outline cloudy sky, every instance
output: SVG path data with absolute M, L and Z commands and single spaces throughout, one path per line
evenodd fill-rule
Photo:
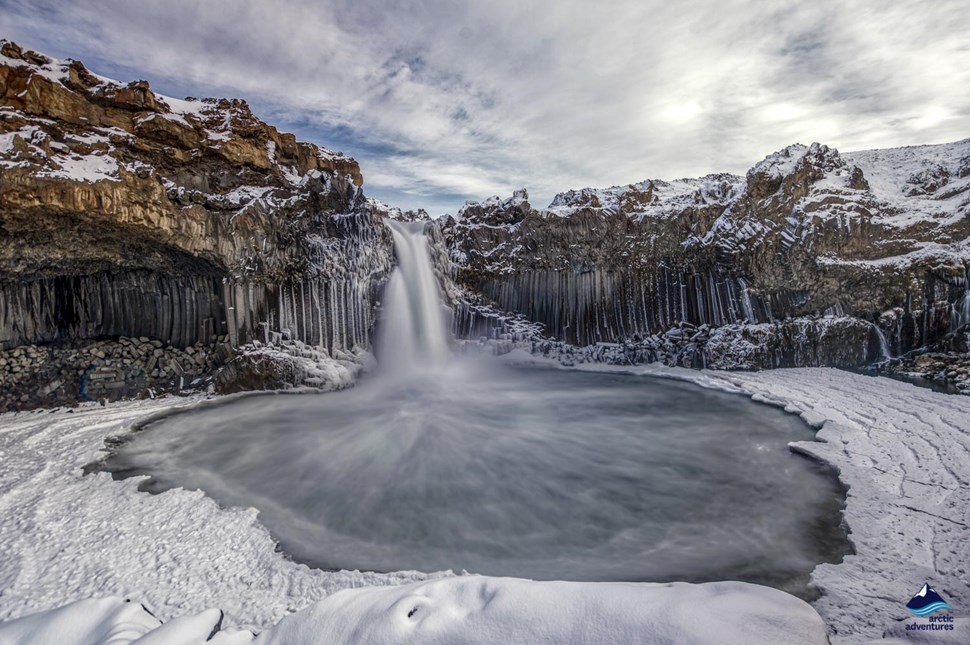
M 55 56 L 81 59 L 94 71 L 121 80 L 144 78 L 165 95 L 245 97 L 262 118 L 305 139 L 354 155 L 362 164 L 367 194 L 406 208 L 423 207 L 433 214 L 455 211 L 463 202 L 528 187 L 534 204 L 544 206 L 559 190 L 728 171 L 741 173 L 767 154 L 790 143 L 819 141 L 846 150 L 950 141 L 970 137 L 970 19 L 965 0 L 816 0 L 809 2 L 734 0 L 427 0 L 207 1 L 187 0 L 0 0 L 0 36 Z

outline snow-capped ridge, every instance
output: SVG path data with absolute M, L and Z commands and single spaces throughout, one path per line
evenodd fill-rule
M 755 164 L 747 173 L 749 177 L 753 175 L 762 175 L 779 179 L 791 173 L 801 160 L 809 151 L 809 146 L 799 143 L 795 143 L 768 155 L 762 160 Z M 819 146 L 815 142 L 812 146 Z
M 599 209 L 611 213 L 621 213 L 636 219 L 647 217 L 664 218 L 688 208 L 724 204 L 737 197 L 743 183 L 743 178 L 727 173 L 715 173 L 696 178 L 685 178 L 668 181 L 654 179 L 626 185 L 606 188 L 586 188 L 562 192 L 555 196 L 545 212 L 560 217 L 569 217 L 581 209 Z
M 136 134 L 163 135 L 188 147 L 204 147 L 218 152 L 231 159 L 246 161 L 266 170 L 275 170 L 293 186 L 298 186 L 309 170 L 322 169 L 351 175 L 357 185 L 363 184 L 359 168 L 352 158 L 315 144 L 298 142 L 292 134 L 282 133 L 255 117 L 245 99 L 194 98 L 178 99 L 153 92 L 147 81 L 139 80 L 124 83 L 92 73 L 79 61 L 69 59 L 61 60 L 22 48 L 10 41 L 2 40 L 0 44 L 0 65 L 16 70 L 15 75 L 26 76 L 26 89 L 17 96 L 29 115 L 40 115 L 52 109 L 62 111 L 52 115 L 83 126 L 124 125 L 125 119 L 118 116 L 110 124 L 96 122 L 109 117 L 97 113 L 97 107 L 131 113 L 130 122 Z M 45 93 L 30 87 L 31 76 L 40 77 L 55 85 L 54 92 L 63 96 L 82 95 L 82 101 L 60 100 L 59 105 L 44 99 Z M 250 140 L 261 138 L 275 144 L 276 152 L 286 151 L 278 156 L 272 151 L 256 151 Z M 91 181 L 90 174 L 80 179 Z M 158 123 L 159 118 L 169 123 Z
M 465 204 L 460 208 L 455 217 L 460 218 L 468 211 L 475 208 L 489 209 L 496 208 L 506 209 L 524 204 L 528 204 L 528 191 L 524 188 L 513 191 L 512 197 L 505 198 L 496 195 L 480 200 L 466 200 Z
M 431 216 L 423 209 L 405 211 L 400 208 L 391 206 L 380 200 L 368 197 L 365 201 L 365 209 L 384 217 L 394 220 L 407 222 L 420 220 L 425 221 L 431 220 Z

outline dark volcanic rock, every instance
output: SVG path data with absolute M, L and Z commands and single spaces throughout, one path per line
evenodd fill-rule
M 0 346 L 125 335 L 145 335 L 183 347 L 224 334 L 241 343 L 280 330 L 332 348 L 365 343 L 376 295 L 392 264 L 391 239 L 376 215 L 366 210 L 360 171 L 354 160 L 283 134 L 255 117 L 244 100 L 175 100 L 155 94 L 144 80 L 122 85 L 93 75 L 77 62 L 59 62 L 6 42 L 0 48 L 0 288 Z
M 725 367 L 738 363 L 766 366 L 833 364 L 856 365 L 878 358 L 878 340 L 871 322 L 894 310 L 898 353 L 931 344 L 951 333 L 967 281 L 970 180 L 959 177 L 970 149 L 970 140 L 952 144 L 843 154 L 822 144 L 790 146 L 759 163 L 743 178 L 724 174 L 671 182 L 653 181 L 606 189 L 585 189 L 559 194 L 547 210 L 536 210 L 520 197 L 469 204 L 442 226 L 460 282 L 499 307 L 543 324 L 547 335 L 575 344 L 633 342 L 684 324 L 739 329 L 738 322 L 754 326 L 735 338 L 762 347 L 758 359 L 736 355 L 744 343 L 716 350 L 710 345 L 708 364 Z M 817 319 L 823 315 L 860 321 L 840 328 L 806 323 L 804 334 L 783 321 Z M 875 342 L 876 352 L 863 349 Z
M 217 370 L 235 354 L 226 336 L 212 338 L 210 343 L 199 343 L 182 348 L 167 346 L 155 339 L 121 337 L 110 340 L 83 340 L 76 344 L 25 345 L 0 352 L 0 411 L 72 404 L 78 401 L 115 401 L 125 398 L 142 398 L 209 387 Z
M 332 351 L 366 346 L 380 291 L 393 263 L 391 236 L 361 193 L 362 176 L 355 160 L 284 134 L 255 117 L 245 101 L 234 99 L 176 100 L 156 94 L 144 80 L 121 85 L 92 74 L 80 62 L 55 60 L 4 41 L 0 48 L 0 350 L 40 344 L 66 348 L 92 340 L 114 342 L 123 337 L 146 337 L 182 350 L 223 336 L 234 346 L 275 336 L 301 339 Z M 111 383 L 111 391 L 129 396 L 152 388 L 151 369 L 143 381 L 136 368 L 117 364 L 97 368 L 92 383 Z M 81 395 L 81 386 L 73 377 L 63 380 L 64 396 L 52 392 L 45 400 L 53 405 Z M 55 364 L 70 374 L 88 368 L 81 357 L 69 367 L 59 352 Z

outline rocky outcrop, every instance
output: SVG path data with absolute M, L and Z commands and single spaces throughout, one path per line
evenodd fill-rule
M 254 116 L 245 101 L 234 99 L 174 99 L 156 94 L 145 81 L 121 84 L 93 74 L 78 61 L 59 61 L 4 41 L 0 46 L 0 350 L 41 343 L 69 347 L 85 341 L 144 336 L 179 349 L 211 344 L 224 335 L 234 346 L 271 337 L 300 339 L 331 352 L 366 346 L 380 289 L 393 263 L 391 238 L 361 192 L 362 176 L 355 160 L 284 134 Z
M 607 343 L 651 344 L 646 340 L 686 326 L 715 330 L 693 363 L 721 367 L 765 367 L 825 364 L 851 367 L 881 358 L 880 334 L 893 339 L 896 354 L 936 343 L 970 321 L 962 321 L 970 255 L 970 178 L 961 175 L 970 155 L 969 140 L 952 144 L 844 154 L 821 144 L 791 146 L 759 162 L 744 178 L 725 174 L 672 182 L 650 181 L 623 187 L 571 191 L 558 195 L 546 210 L 533 209 L 524 190 L 509 199 L 470 203 L 442 225 L 460 282 L 500 308 L 542 323 L 548 336 L 580 346 Z M 831 320 L 858 320 L 833 326 Z
M 67 405 L 80 401 L 115 401 L 125 398 L 147 398 L 163 394 L 208 388 L 213 382 L 214 375 L 235 353 L 226 336 L 214 337 L 211 343 L 197 343 L 180 349 L 146 337 L 130 338 L 124 336 L 110 340 L 84 340 L 73 346 L 39 345 L 26 345 L 0 352 L 0 410 L 27 409 L 42 406 Z
M 319 347 L 313 347 L 300 341 L 278 340 L 267 346 L 257 340 L 240 348 L 234 358 L 215 375 L 214 390 L 217 394 L 231 394 L 240 392 L 297 388 L 309 388 L 313 390 L 333 390 L 351 386 L 368 361 L 368 357 L 347 352 L 336 351 L 334 356 Z
M 244 101 L 233 99 L 176 99 L 156 94 L 146 82 L 118 83 L 93 74 L 77 61 L 59 61 L 3 41 L 0 45 L 0 353 L 0 382 L 7 388 L 0 409 L 176 391 L 192 383 L 228 392 L 298 383 L 319 387 L 346 381 L 373 333 L 382 287 L 394 263 L 391 237 L 381 219 L 428 220 L 427 212 L 402 212 L 363 196 L 361 172 L 353 158 L 299 141 L 258 119 Z M 961 334 L 970 326 L 970 140 L 952 144 L 844 154 L 821 144 L 791 146 L 768 157 L 742 177 L 727 174 L 560 193 L 546 209 L 533 208 L 526 192 L 467 204 L 456 216 L 427 223 L 433 263 L 459 338 L 483 340 L 496 352 L 520 346 L 569 360 L 648 361 L 728 370 L 808 365 L 854 366 L 928 347 L 945 356 L 962 355 Z
M 759 324 L 738 323 L 715 327 L 681 322 L 660 333 L 641 338 L 579 346 L 544 336 L 543 326 L 517 314 L 510 314 L 481 301 L 481 296 L 473 296 L 457 306 L 453 328 L 462 350 L 471 353 L 485 351 L 498 356 L 519 349 L 570 365 L 581 363 L 605 363 L 615 365 L 633 365 L 657 362 L 672 366 L 702 369 L 753 370 L 804 366 L 853 366 L 863 364 L 874 352 L 871 323 L 850 317 L 798 318 Z

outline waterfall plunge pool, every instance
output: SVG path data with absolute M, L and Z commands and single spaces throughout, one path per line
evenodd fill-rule
M 770 585 L 809 599 L 814 596 L 807 579 L 820 562 L 838 562 L 850 549 L 840 522 L 845 493 L 830 470 L 789 450 L 787 442 L 813 439 L 813 431 L 797 417 L 739 396 L 673 380 L 618 374 L 517 368 L 456 362 L 428 372 L 367 381 L 350 390 L 324 394 L 255 395 L 170 416 L 131 434 L 102 465 L 118 478 L 149 474 L 141 488 L 156 493 L 176 487 L 201 489 L 225 506 L 254 507 L 285 553 L 295 560 L 324 569 L 455 571 L 539 579 L 626 581 L 702 581 L 736 579 Z

